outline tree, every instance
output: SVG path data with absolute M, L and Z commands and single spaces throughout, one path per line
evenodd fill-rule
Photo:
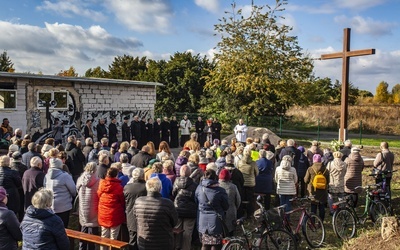
M 211 71 L 206 83 L 206 90 L 218 98 L 222 93 L 230 99 L 224 100 L 229 103 L 233 98 L 238 101 L 239 105 L 235 107 L 235 112 L 243 115 L 254 116 L 272 114 L 282 114 L 293 104 L 305 102 L 305 98 L 301 93 L 305 92 L 309 83 L 313 67 L 311 59 L 303 54 L 295 36 L 290 36 L 291 27 L 279 23 L 280 18 L 277 13 L 283 11 L 283 6 L 288 2 L 285 0 L 277 0 L 274 9 L 267 5 L 260 6 L 252 5 L 250 17 L 244 17 L 241 10 L 235 11 L 235 4 L 232 4 L 233 10 L 229 17 L 223 17 L 215 27 L 216 32 L 220 35 L 221 39 L 217 44 L 215 57 L 217 66 Z
M 388 83 L 384 81 L 381 81 L 378 85 L 376 89 L 376 94 L 374 97 L 374 101 L 378 103 L 391 103 L 391 97 L 388 91 Z
M 7 51 L 3 51 L 2 55 L 1 53 L 0 56 L 0 71 L 7 72 L 15 72 L 14 65 L 11 60 L 7 54 Z
M 118 56 L 114 58 L 114 60 L 110 66 L 109 64 L 109 78 L 115 79 L 132 80 L 139 80 L 138 77 L 140 73 L 147 70 L 147 63 L 148 61 L 146 57 L 138 58 L 140 57 L 135 57 L 128 55 L 124 55 L 122 56 Z
M 205 80 L 204 78 L 213 67 L 213 63 L 209 61 L 206 57 L 202 57 L 198 54 L 193 56 L 190 52 L 177 52 L 167 61 L 162 60 L 158 61 L 149 60 L 147 71 L 139 75 L 140 80 L 158 82 L 163 83 L 163 86 L 157 87 L 157 98 L 155 110 L 156 114 L 163 114 L 170 115 L 176 112 L 183 112 L 196 113 L 200 108 L 200 101 L 203 94 L 203 88 L 205 84 Z
M 398 104 L 400 103 L 400 84 L 396 84 L 392 89 L 392 91 L 393 103 Z
M 85 73 L 85 77 L 103 78 L 107 78 L 107 72 L 104 70 L 99 66 L 98 67 L 91 69 L 93 68 L 88 69 Z
M 73 77 L 77 77 L 78 75 L 78 74 L 73 66 L 69 66 L 71 67 L 67 70 L 62 70 L 56 75 L 58 76 Z

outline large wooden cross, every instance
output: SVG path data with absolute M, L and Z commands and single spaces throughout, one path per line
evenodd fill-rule
M 339 141 L 345 141 L 347 136 L 348 116 L 348 100 L 349 78 L 349 61 L 350 57 L 369 55 L 375 54 L 375 49 L 366 49 L 360 50 L 350 51 L 350 28 L 344 28 L 343 52 L 339 52 L 335 53 L 321 55 L 321 60 L 341 58 L 343 59 L 342 68 L 342 79 L 341 102 L 341 115 L 340 122 Z

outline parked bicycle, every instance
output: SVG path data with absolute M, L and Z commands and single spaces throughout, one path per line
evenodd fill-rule
M 299 202 L 300 204 L 298 207 L 290 211 L 284 213 L 284 218 L 283 223 L 285 229 L 294 235 L 299 245 L 301 241 L 301 231 L 304 236 L 309 246 L 313 248 L 317 248 L 322 246 L 324 242 L 325 238 L 325 229 L 322 221 L 316 214 L 311 214 L 308 210 L 308 206 L 304 201 L 309 201 L 311 197 L 299 198 L 294 198 L 289 200 L 292 202 Z M 289 219 L 290 214 L 293 220 L 293 214 L 300 214 L 300 216 L 297 225 L 293 228 Z M 285 205 L 279 207 L 284 211 Z
M 271 217 L 271 213 L 267 212 L 271 210 L 266 211 L 261 201 L 261 197 L 258 196 L 256 201 L 260 209 L 254 213 L 257 221 L 261 223 L 253 231 L 246 230 L 244 226 L 244 218 L 237 220 L 236 224 L 242 228 L 242 235 L 225 238 L 223 240 L 223 245 L 222 250 L 265 250 L 269 249 L 284 250 L 297 250 L 297 245 L 296 240 L 293 235 L 281 228 L 278 224 L 282 224 L 282 217 L 278 215 L 278 220 Z
M 385 205 L 380 201 L 374 199 L 373 191 L 380 185 L 374 184 L 363 187 L 359 186 L 355 189 L 360 189 L 361 188 L 366 191 L 365 200 L 365 206 L 364 211 L 361 215 L 357 214 L 354 204 L 353 196 L 349 195 L 345 196 L 342 200 L 335 203 L 333 203 L 332 207 L 335 211 L 332 218 L 332 223 L 335 234 L 341 239 L 346 240 L 355 236 L 357 224 L 365 225 L 364 224 L 368 217 L 374 222 L 380 221 L 381 218 L 387 215 L 387 210 Z
M 371 191 L 374 198 L 374 200 L 378 200 L 382 202 L 386 207 L 389 214 L 393 216 L 393 209 L 391 201 L 391 191 L 389 185 L 387 185 L 387 176 L 388 174 L 396 172 L 398 170 L 386 170 L 382 171 L 375 168 L 373 172 L 375 173 L 368 175 L 373 177 L 378 181 L 377 185 L 377 189 Z

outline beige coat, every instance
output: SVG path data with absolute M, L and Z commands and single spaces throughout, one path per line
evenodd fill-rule
M 344 193 L 344 183 L 345 185 L 344 178 L 346 173 L 347 167 L 346 163 L 344 162 L 339 158 L 335 158 L 334 160 L 329 162 L 327 168 L 328 169 L 330 174 L 329 191 L 331 193 L 337 194 L 340 193 Z
M 256 183 L 255 181 L 255 177 L 258 175 L 259 171 L 255 161 L 252 160 L 251 156 L 243 156 L 243 158 L 238 162 L 238 166 L 237 168 L 242 172 L 244 179 L 244 187 L 254 187 Z

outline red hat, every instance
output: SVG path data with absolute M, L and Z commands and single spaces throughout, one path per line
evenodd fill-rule
M 231 177 L 231 176 L 230 172 L 226 169 L 223 169 L 219 174 L 219 179 L 227 181 L 230 181 Z

